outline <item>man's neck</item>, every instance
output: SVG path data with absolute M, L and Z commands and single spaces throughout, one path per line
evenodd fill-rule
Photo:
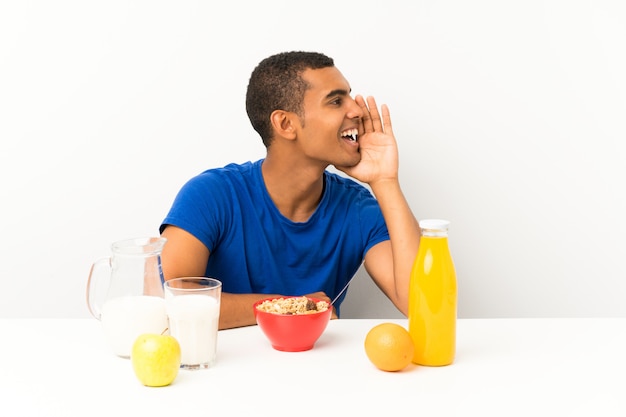
M 269 152 L 262 166 L 262 174 L 266 188 L 272 200 L 282 215 L 294 222 L 306 222 L 315 211 L 323 195 L 324 183 L 324 167 L 310 167 L 296 161 L 285 160 L 285 158 L 273 157 Z

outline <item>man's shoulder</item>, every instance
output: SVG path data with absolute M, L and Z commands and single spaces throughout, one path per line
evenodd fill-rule
M 192 181 L 201 183 L 210 182 L 216 182 L 220 184 L 227 183 L 233 181 L 246 181 L 256 175 L 255 173 L 258 168 L 259 170 L 261 161 L 254 161 L 256 162 L 230 163 L 221 167 L 210 168 L 202 172 L 193 178 Z
M 255 172 L 255 168 L 259 162 L 247 162 L 239 164 L 232 163 L 222 167 L 212 168 L 206 170 L 189 179 L 182 188 L 180 195 L 199 200 L 213 199 L 219 196 L 226 196 L 231 195 L 234 190 L 244 190 L 258 188 L 255 185 L 258 176 Z
M 226 176 L 231 175 L 251 175 L 256 169 L 260 167 L 262 160 L 258 160 L 253 162 L 249 161 L 241 163 L 230 163 L 221 167 L 210 168 L 201 173 L 200 175 L 213 175 L 218 176 L 222 175 Z
M 352 178 L 330 171 L 325 172 L 328 184 L 337 191 L 341 193 L 345 193 L 345 192 L 357 194 L 362 194 L 365 196 L 371 196 L 370 190 L 363 185 Z

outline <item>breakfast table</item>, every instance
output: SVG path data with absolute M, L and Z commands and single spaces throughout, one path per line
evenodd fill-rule
M 367 332 L 378 323 L 393 322 L 406 326 L 406 319 L 333 319 L 312 350 L 301 352 L 275 351 L 257 326 L 219 331 L 217 362 L 211 369 L 193 371 L 181 370 L 172 385 L 158 388 L 142 386 L 134 375 L 130 360 L 115 356 L 106 344 L 100 324 L 96 319 L 0 319 L 3 334 L 0 345 L 0 416 L 274 416 L 319 416 L 343 414 L 347 416 L 626 416 L 626 318 L 572 318 L 518 319 L 459 319 L 457 329 L 457 352 L 454 364 L 443 367 L 410 366 L 399 372 L 385 372 L 373 367 L 365 353 L 363 343 Z

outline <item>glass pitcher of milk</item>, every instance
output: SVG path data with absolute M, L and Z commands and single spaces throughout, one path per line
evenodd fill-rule
M 163 289 L 163 275 L 160 262 L 160 256 L 167 239 L 158 237 L 147 237 L 119 241 L 112 244 L 112 256 L 93 262 L 89 276 L 87 286 L 87 303 L 89 310 L 94 317 L 101 321 L 105 336 L 112 349 L 118 356 L 129 358 L 134 341 L 141 333 L 153 333 L 160 334 L 168 329 L 168 318 L 166 313 Z

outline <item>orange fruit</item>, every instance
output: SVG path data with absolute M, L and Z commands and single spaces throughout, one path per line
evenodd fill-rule
M 372 328 L 366 336 L 364 344 L 366 354 L 369 360 L 378 368 L 384 371 L 388 371 L 393 372 L 402 370 L 411 362 L 414 352 L 414 344 L 410 335 L 407 330 L 399 324 L 391 323 L 382 323 Z

